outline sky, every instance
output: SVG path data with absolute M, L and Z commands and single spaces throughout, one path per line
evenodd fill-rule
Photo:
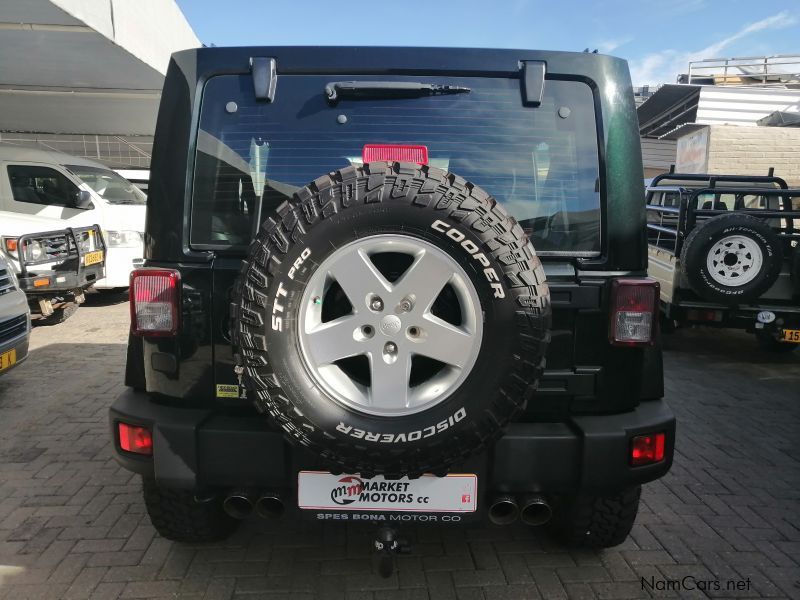
M 227 46 L 246 45 L 324 45 L 489 47 L 581 51 L 588 48 L 628 59 L 634 85 L 674 82 L 678 73 L 686 72 L 689 59 L 800 54 L 800 0 L 460 0 L 433 0 L 404 3 L 398 0 L 356 3 L 313 0 L 177 0 L 200 40 L 207 45 Z

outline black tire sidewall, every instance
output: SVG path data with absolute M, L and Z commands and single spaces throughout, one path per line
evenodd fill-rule
M 506 360 L 516 333 L 515 317 L 518 304 L 512 290 L 501 283 L 505 297 L 497 298 L 480 262 L 467 252 L 462 245 L 447 233 L 455 231 L 474 244 L 488 261 L 498 279 L 502 280 L 503 267 L 492 254 L 485 241 L 474 232 L 445 213 L 408 204 L 394 203 L 389 211 L 385 206 L 357 205 L 326 219 L 324 227 L 316 226 L 308 230 L 301 241 L 292 247 L 273 274 L 268 291 L 269 298 L 275 298 L 280 286 L 286 295 L 281 297 L 283 330 L 278 332 L 268 323 L 266 341 L 273 369 L 281 387 L 292 399 L 294 405 L 322 434 L 349 444 L 362 444 L 382 447 L 402 445 L 406 451 L 417 442 L 446 433 L 442 438 L 454 436 L 473 419 L 483 417 L 491 408 L 497 390 L 508 376 L 511 361 Z M 318 266 L 337 248 L 359 239 L 382 234 L 402 235 L 427 241 L 448 253 L 461 265 L 475 288 L 484 314 L 483 334 L 480 353 L 467 379 L 443 401 L 425 411 L 400 417 L 382 417 L 359 412 L 342 404 L 330 396 L 316 384 L 302 355 L 297 328 L 307 282 Z M 295 270 L 293 279 L 287 273 L 304 253 L 308 256 Z
M 744 215 L 722 215 L 707 221 L 698 227 L 688 238 L 683 251 L 682 262 L 685 275 L 692 289 L 699 295 L 710 301 L 732 304 L 749 302 L 757 299 L 773 285 L 780 272 L 783 254 L 780 241 L 770 227 L 760 219 Z M 762 254 L 762 266 L 755 278 L 742 286 L 726 286 L 715 281 L 708 269 L 707 258 L 710 251 L 719 240 L 734 235 L 747 237 L 757 244 Z

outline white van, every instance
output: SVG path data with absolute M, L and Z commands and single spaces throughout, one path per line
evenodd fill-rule
M 130 270 L 143 265 L 143 235 L 146 207 L 146 196 L 141 190 L 107 167 L 89 160 L 50 151 L 0 144 L 0 237 L 6 244 L 23 234 L 100 224 L 107 245 L 106 276 L 95 283 L 94 287 L 100 290 L 128 287 Z

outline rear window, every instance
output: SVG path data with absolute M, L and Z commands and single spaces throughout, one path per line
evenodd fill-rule
M 427 145 L 430 165 L 456 173 L 491 193 L 523 226 L 540 254 L 594 256 L 600 252 L 599 162 L 593 97 L 589 85 L 574 81 L 547 81 L 541 107 L 523 107 L 518 79 L 426 77 L 280 76 L 274 103 L 256 102 L 250 75 L 221 75 L 208 80 L 203 94 L 194 178 L 190 243 L 195 247 L 243 247 L 251 240 L 259 207 L 262 219 L 295 191 L 323 174 L 360 162 L 364 144 L 375 143 Z M 400 99 L 341 99 L 335 106 L 327 103 L 323 90 L 329 82 L 360 79 L 416 81 L 470 87 L 471 93 Z

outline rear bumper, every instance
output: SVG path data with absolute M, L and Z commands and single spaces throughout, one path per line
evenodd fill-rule
M 127 469 L 155 479 L 166 486 L 184 488 L 248 486 L 287 490 L 292 493 L 297 471 L 319 469 L 321 465 L 314 454 L 286 443 L 281 432 L 271 429 L 265 418 L 253 416 L 233 417 L 216 414 L 211 411 L 169 407 L 157 403 L 146 393 L 128 389 L 114 402 L 109 414 L 115 457 Z M 636 410 L 616 415 L 574 417 L 569 423 L 514 423 L 494 447 L 462 466 L 465 471 L 478 473 L 484 492 L 542 492 L 547 493 L 600 492 L 648 482 L 663 476 L 671 467 L 675 437 L 675 418 L 663 400 L 643 401 Z M 666 432 L 665 460 L 652 465 L 633 467 L 629 465 L 630 439 L 637 434 Z M 144 457 L 121 451 L 116 428 L 118 421 L 148 427 L 153 433 L 153 457 Z
M 681 301 L 680 303 L 668 305 L 666 313 L 668 317 L 684 324 L 699 324 L 708 326 L 741 329 L 751 332 L 763 331 L 777 336 L 784 329 L 795 329 L 800 328 L 800 306 L 786 302 L 778 303 L 765 301 L 748 305 L 730 306 L 698 301 Z M 765 324 L 758 321 L 758 315 L 762 313 L 771 313 L 770 322 Z

